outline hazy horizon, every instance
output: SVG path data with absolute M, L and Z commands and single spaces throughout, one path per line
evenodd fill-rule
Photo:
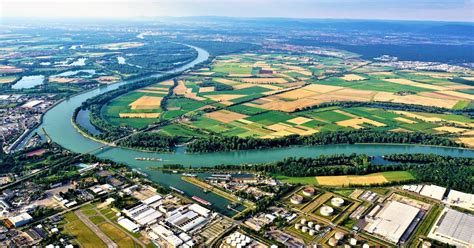
M 474 0 L 412 0 L 324 0 L 239 0 L 140 0 L 136 1 L 130 0 L 123 0 L 119 1 L 107 0 L 62 1 L 58 0 L 0 0 L 0 13 L 3 18 L 66 18 L 82 19 L 99 18 L 103 19 L 120 18 L 183 17 L 215 16 L 220 17 L 269 18 L 335 19 L 370 20 L 445 21 L 460 22 L 474 22 Z

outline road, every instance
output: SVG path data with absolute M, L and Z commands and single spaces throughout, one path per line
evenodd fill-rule
M 74 212 L 82 222 L 90 228 L 109 248 L 118 248 L 118 245 L 115 243 L 104 233 L 94 224 L 83 214 L 81 210 L 78 210 Z

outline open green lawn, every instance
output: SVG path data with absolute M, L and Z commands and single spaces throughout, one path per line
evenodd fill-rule
M 220 63 L 219 65 L 213 66 L 211 70 L 214 72 L 226 73 L 231 74 L 251 74 L 252 72 L 252 67 L 249 65 L 247 65 L 239 63 Z
M 410 172 L 406 171 L 390 171 L 388 172 L 383 172 L 381 173 L 387 180 L 391 182 L 395 181 L 399 181 L 414 180 L 415 178 Z
M 318 183 L 315 177 L 314 176 L 308 177 L 289 177 L 281 175 L 277 175 L 276 178 L 276 179 L 286 183 L 292 183 L 307 184 L 318 185 Z

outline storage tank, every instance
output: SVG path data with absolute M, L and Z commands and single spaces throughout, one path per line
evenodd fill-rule
M 350 239 L 350 244 L 354 246 L 357 245 L 357 239 L 353 238 Z
M 344 202 L 344 199 L 343 199 L 339 197 L 335 197 L 331 199 L 331 204 L 336 207 L 340 207 L 343 206 Z
M 365 248 L 370 248 L 370 245 L 368 243 L 364 243 L 362 247 Z
M 303 218 L 303 220 L 302 218 L 300 222 L 302 225 L 306 225 L 307 221 L 307 220 Z
M 330 238 L 328 242 L 329 245 L 333 247 L 337 246 L 338 242 L 335 238 Z
M 301 224 L 297 223 L 296 225 L 295 223 L 295 229 L 297 230 L 301 229 Z
M 334 210 L 332 207 L 326 206 L 324 206 L 320 208 L 320 214 L 324 216 L 331 216 L 333 214 Z
M 314 222 L 310 222 L 312 221 L 308 222 L 307 224 L 309 228 L 313 228 L 314 226 Z
M 290 201 L 292 202 L 290 203 L 297 205 L 302 203 L 303 201 L 303 196 L 295 194 L 295 195 L 292 196 Z
M 426 241 L 425 240 L 422 244 L 422 248 L 430 248 L 432 245 L 430 242 Z
M 313 236 L 317 233 L 316 232 L 314 229 L 310 229 L 312 230 L 309 230 L 309 234 L 312 236 Z
M 308 227 L 304 226 L 302 228 L 302 232 L 306 233 L 308 231 Z
M 314 228 L 316 231 L 320 231 L 321 230 L 321 226 L 318 224 L 314 226 Z
M 312 187 L 305 187 L 303 190 L 303 194 L 306 196 L 310 197 L 314 196 L 315 192 L 315 189 Z
M 342 240 L 344 237 L 344 233 L 340 232 L 336 232 L 334 236 L 335 239 L 338 240 Z

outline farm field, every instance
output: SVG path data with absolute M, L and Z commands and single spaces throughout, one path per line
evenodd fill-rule
M 413 175 L 409 172 L 405 171 L 393 171 L 389 172 L 376 173 L 360 176 L 352 175 L 344 176 L 317 176 L 316 179 L 318 185 L 327 186 L 339 186 L 362 185 L 366 185 L 381 184 L 385 183 L 411 180 L 415 179 Z
M 473 146 L 474 124 L 473 120 L 467 116 L 459 114 L 435 114 L 375 107 L 345 107 L 339 106 L 323 107 L 319 105 L 334 102 L 377 102 L 419 105 L 427 108 L 432 107 L 461 110 L 472 106 L 473 95 L 468 92 L 474 91 L 474 86 L 458 83 L 454 78 L 471 76 L 468 72 L 443 74 L 431 72 L 400 70 L 375 65 L 366 65 L 366 61 L 358 60 L 351 61 L 351 67 L 343 58 L 324 57 L 313 55 L 259 54 L 236 54 L 217 57 L 215 61 L 208 67 L 193 71 L 179 77 L 175 87 L 171 81 L 164 82 L 126 94 L 110 102 L 103 110 L 103 118 L 116 125 L 127 125 L 137 128 L 142 128 L 161 119 L 169 120 L 181 116 L 181 121 L 164 128 L 160 132 L 167 135 L 176 135 L 189 138 L 211 134 L 229 136 L 267 138 L 276 138 L 291 135 L 310 135 L 314 133 L 345 130 L 368 129 L 391 132 L 420 132 L 446 135 L 469 146 Z M 164 104 L 160 99 L 170 92 L 170 96 Z M 181 133 L 173 130 L 186 130 Z

